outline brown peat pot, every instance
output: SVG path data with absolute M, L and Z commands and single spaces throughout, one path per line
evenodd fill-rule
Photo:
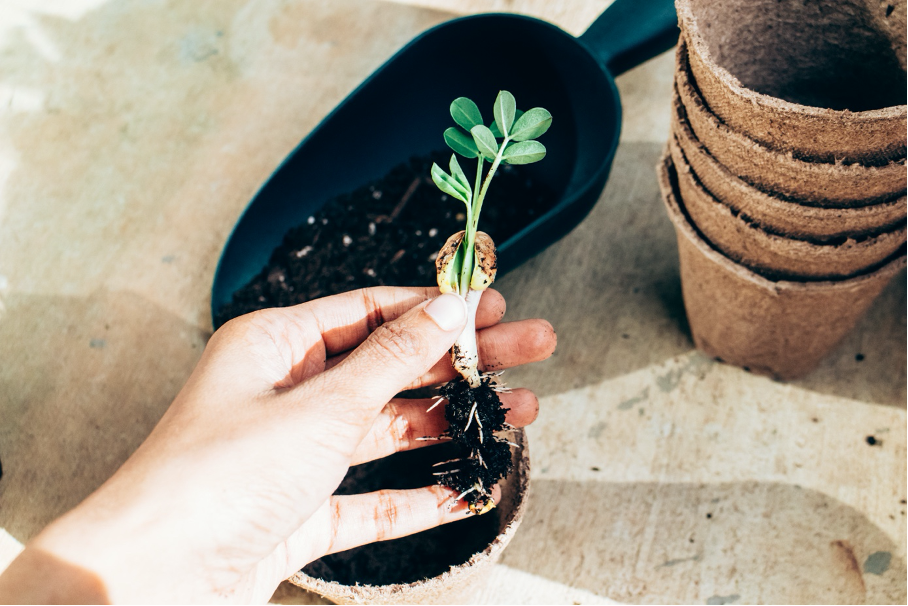
M 669 143 L 677 178 L 680 205 L 706 239 L 729 258 L 769 278 L 807 280 L 842 279 L 872 270 L 883 263 L 904 244 L 906 233 L 904 224 L 893 230 L 857 240 L 849 238 L 829 243 L 821 243 L 784 237 L 770 233 L 754 222 L 718 200 L 704 188 L 688 164 L 676 141 L 673 137 Z
M 826 208 L 806 205 L 765 193 L 743 181 L 718 162 L 695 136 L 688 123 L 680 100 L 676 94 L 673 99 L 672 131 L 687 162 L 705 189 L 735 213 L 739 213 L 762 226 L 769 232 L 788 237 L 820 241 L 844 237 L 860 237 L 891 230 L 905 222 L 908 205 L 905 195 L 889 202 L 854 208 Z
M 817 0 L 809 2 L 786 0 L 676 0 L 679 22 L 688 45 L 692 72 L 708 107 L 728 126 L 771 148 L 787 151 L 811 160 L 877 163 L 904 157 L 906 142 L 906 74 L 905 70 L 906 0 Z
M 904 195 L 907 175 L 904 157 L 880 166 L 805 161 L 787 153 L 763 145 L 732 128 L 714 115 L 701 96 L 688 68 L 687 44 L 680 43 L 676 55 L 675 87 L 682 103 L 687 120 L 696 137 L 717 161 L 748 183 L 769 193 L 784 196 L 809 205 L 835 207 L 856 207 L 890 201 Z
M 448 571 L 438 576 L 411 583 L 386 585 L 352 584 L 348 585 L 311 576 L 301 571 L 289 579 L 291 583 L 320 595 L 338 604 L 446 604 L 469 603 L 494 564 L 513 537 L 525 513 L 528 495 L 530 466 L 528 444 L 525 433 L 521 428 L 506 434 L 508 440 L 518 445 L 512 449 L 513 470 L 507 478 L 499 483 L 502 497 L 498 506 L 484 516 L 497 516 L 499 534 L 484 550 L 476 553 L 466 562 L 452 564 Z
M 675 228 L 678 242 L 683 297 L 689 324 L 696 346 L 707 354 L 750 371 L 784 380 L 799 378 L 814 369 L 850 330 L 893 276 L 906 265 L 904 249 L 876 271 L 846 280 L 817 282 L 771 281 L 732 261 L 712 248 L 691 224 L 679 205 L 675 170 L 667 151 L 657 170 L 664 203 Z

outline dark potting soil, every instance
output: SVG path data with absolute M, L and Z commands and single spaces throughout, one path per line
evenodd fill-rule
M 303 568 L 303 572 L 314 577 L 347 585 L 359 584 L 382 585 L 414 582 L 440 575 L 451 567 L 465 563 L 476 553 L 481 552 L 495 540 L 499 531 L 499 511 L 495 509 L 483 515 L 474 516 L 403 538 L 367 545 L 320 558 Z M 434 484 L 433 463 L 459 456 L 453 444 L 442 444 L 396 454 L 390 457 L 351 468 L 335 494 L 358 494 L 383 489 L 412 489 Z
M 445 415 L 450 427 L 444 433 L 451 438 L 456 451 L 454 461 L 439 467 L 439 471 L 447 471 L 438 482 L 455 490 L 458 494 L 465 493 L 463 499 L 472 506 L 480 508 L 490 499 L 490 488 L 510 472 L 512 464 L 509 443 L 494 434 L 505 428 L 505 416 L 508 409 L 503 407 L 499 397 L 493 388 L 495 384 L 493 377 L 483 377 L 480 387 L 471 388 L 465 379 L 456 379 L 444 385 L 439 393 L 447 399 Z
M 216 315 L 215 327 L 239 315 L 264 308 L 290 306 L 321 297 L 365 287 L 384 285 L 405 286 L 435 286 L 435 256 L 448 237 L 464 227 L 465 209 L 462 203 L 443 194 L 432 182 L 430 172 L 432 161 L 447 168 L 451 151 L 440 151 L 396 166 L 384 177 L 331 200 L 303 224 L 289 229 L 281 245 L 274 250 L 268 263 L 256 277 L 234 294 L 231 302 L 223 306 Z M 480 227 L 498 243 L 504 242 L 551 208 L 555 201 L 554 192 L 532 180 L 532 167 L 501 165 L 484 201 Z

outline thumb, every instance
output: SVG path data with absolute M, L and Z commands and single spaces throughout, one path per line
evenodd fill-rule
M 467 323 L 467 306 L 463 298 L 454 294 L 444 294 L 434 299 L 415 307 L 401 317 L 380 326 L 355 350 L 342 363 L 317 376 L 342 406 L 350 405 L 364 417 L 356 417 L 367 425 L 371 424 L 375 416 L 392 397 L 431 369 L 451 347 Z

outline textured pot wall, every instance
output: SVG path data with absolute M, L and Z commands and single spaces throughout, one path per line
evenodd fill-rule
M 891 230 L 906 220 L 906 195 L 892 201 L 857 208 L 826 208 L 802 204 L 768 194 L 740 179 L 719 163 L 697 139 L 690 127 L 678 94 L 673 97 L 671 122 L 673 134 L 685 158 L 703 186 L 717 199 L 737 213 L 743 214 L 773 233 L 803 239 L 824 239 L 853 236 L 864 236 L 876 232 Z
M 678 195 L 671 158 L 666 154 L 657 169 L 664 202 L 677 234 L 684 302 L 690 327 L 697 347 L 709 355 L 758 373 L 786 381 L 800 377 L 815 368 L 822 359 L 849 331 L 896 272 L 905 266 L 904 249 L 898 257 L 871 274 L 844 281 L 803 283 L 786 281 L 772 282 L 731 261 L 710 247 L 691 225 L 678 203 Z
M 676 90 L 681 100 L 689 123 L 696 137 L 710 152 L 716 160 L 747 182 L 769 192 L 786 196 L 813 205 L 833 207 L 857 207 L 894 199 L 904 194 L 907 173 L 904 157 L 881 166 L 803 161 L 791 155 L 763 145 L 720 120 L 711 112 L 712 106 L 704 101 L 698 89 L 702 82 L 693 80 L 689 70 L 687 46 L 683 43 L 678 46 L 675 79 Z M 749 116 L 759 114 L 759 106 L 748 103 L 746 107 Z M 823 126 L 816 124 L 817 131 L 837 129 L 830 125 Z M 906 126 L 902 123 L 900 136 L 904 139 Z
M 905 242 L 905 226 L 859 240 L 849 238 L 842 242 L 822 244 L 774 235 L 730 208 L 705 190 L 688 164 L 676 141 L 672 139 L 669 145 L 676 173 L 680 198 L 678 202 L 708 241 L 730 258 L 769 278 L 805 280 L 838 279 L 849 277 L 874 269 L 894 254 Z

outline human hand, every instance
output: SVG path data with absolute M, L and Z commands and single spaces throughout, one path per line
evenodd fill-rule
M 294 307 L 260 311 L 229 322 L 213 335 L 195 371 L 146 441 L 106 483 L 81 504 L 40 533 L 0 579 L 0 597 L 24 602 L 25 597 L 9 593 L 11 585 L 45 591 L 38 601 L 54 601 L 46 592 L 57 581 L 57 600 L 78 601 L 61 583 L 74 582 L 73 575 L 30 576 L 49 562 L 92 576 L 91 590 L 112 601 L 267 601 L 279 583 L 316 558 L 367 543 L 400 537 L 472 515 L 462 502 L 451 508 L 454 493 L 439 486 L 347 496 L 331 496 L 350 466 L 428 444 L 414 438 L 439 435 L 446 427 L 441 405 L 427 414 L 431 400 L 394 399 L 402 390 L 444 382 L 455 375 L 446 353 L 466 321 L 463 300 L 453 295 L 438 297 L 435 289 L 376 288 L 330 297 Z M 489 371 L 547 358 L 555 348 L 555 335 L 548 323 L 538 319 L 499 324 L 506 305 L 498 292 L 487 291 L 477 314 L 479 349 Z M 519 389 L 502 397 L 511 425 L 524 426 L 535 418 L 539 404 L 531 392 Z

